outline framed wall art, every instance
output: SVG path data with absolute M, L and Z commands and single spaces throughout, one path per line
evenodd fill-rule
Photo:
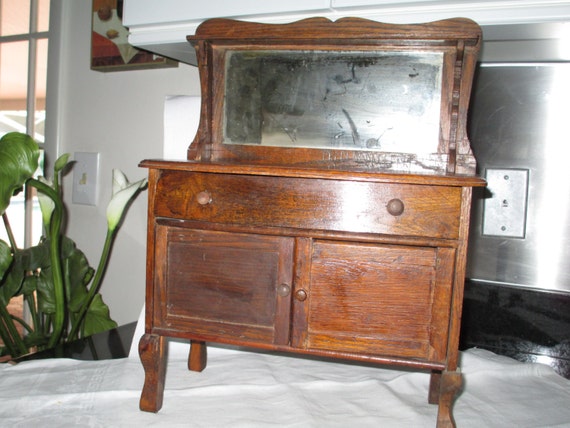
M 178 62 L 135 47 L 128 43 L 128 29 L 123 26 L 122 21 L 123 0 L 93 0 L 92 7 L 92 31 L 91 54 L 91 69 L 102 72 L 171 67 L 178 67 Z

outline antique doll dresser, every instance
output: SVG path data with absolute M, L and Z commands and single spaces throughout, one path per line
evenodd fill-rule
M 475 174 L 476 165 L 465 128 L 473 75 L 481 39 L 480 27 L 468 19 L 453 19 L 424 24 L 395 25 L 348 17 L 332 22 L 321 17 L 285 24 L 266 24 L 217 19 L 204 22 L 189 40 L 197 51 L 202 97 L 199 131 L 188 149 L 188 161 L 145 160 L 140 164 L 149 170 L 148 243 L 146 298 L 146 333 L 140 341 L 140 353 L 146 376 L 140 403 L 141 410 L 156 412 L 161 408 L 164 388 L 166 337 L 190 339 L 189 370 L 200 371 L 206 367 L 206 343 L 211 342 L 425 370 L 431 373 L 429 401 L 438 405 L 438 427 L 453 426 L 452 402 L 463 384 L 457 360 L 472 187 L 485 185 Z

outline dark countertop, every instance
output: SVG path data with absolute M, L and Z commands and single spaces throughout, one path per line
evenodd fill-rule
M 31 360 L 51 358 L 71 358 L 81 360 L 99 360 L 124 358 L 128 356 L 130 349 L 132 340 L 136 327 L 136 321 L 117 328 L 90 336 L 82 339 L 65 344 L 59 345 L 54 348 L 26 355 L 12 361 L 19 362 Z

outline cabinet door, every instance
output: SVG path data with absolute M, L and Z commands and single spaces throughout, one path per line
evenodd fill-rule
M 253 342 L 284 344 L 289 342 L 289 318 L 293 239 L 280 237 L 188 229 L 158 225 L 156 238 L 155 307 L 154 326 L 165 329 L 175 328 L 198 339 L 209 340 L 218 339 L 223 342 L 242 344 Z
M 418 358 L 429 361 L 445 361 L 455 250 L 451 248 L 440 248 L 315 241 L 312 246 L 311 264 L 302 275 L 309 275 L 308 288 L 305 301 L 296 301 L 295 313 L 298 317 L 293 345 L 312 349 L 409 358 Z

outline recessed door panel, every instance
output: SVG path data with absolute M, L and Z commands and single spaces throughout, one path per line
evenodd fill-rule
M 158 226 L 159 242 L 157 256 L 166 260 L 165 267 L 157 276 L 160 292 L 164 294 L 163 305 L 165 327 L 175 325 L 199 336 L 221 335 L 232 342 L 262 341 L 281 344 L 288 342 L 288 313 L 290 305 L 290 293 L 287 288 L 291 285 L 293 240 L 289 238 L 177 228 Z
M 312 262 L 310 270 L 311 282 L 306 303 L 307 325 L 306 346 L 310 348 L 346 352 L 352 352 L 399 357 L 412 357 L 433 360 L 442 359 L 447 338 L 446 317 L 441 317 L 441 312 L 449 311 L 454 249 L 437 248 L 316 241 L 313 246 Z

